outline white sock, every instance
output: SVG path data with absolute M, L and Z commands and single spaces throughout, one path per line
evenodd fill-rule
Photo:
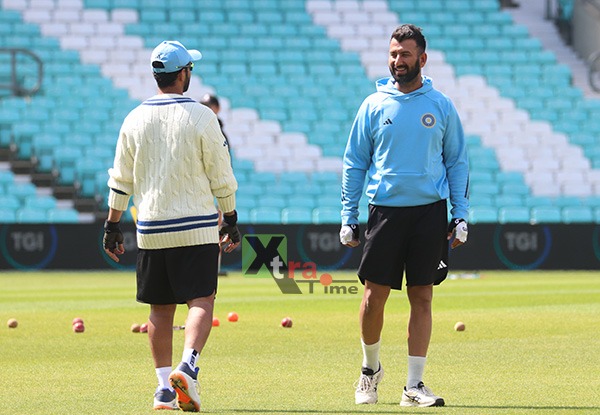
M 361 342 L 363 353 L 363 361 L 362 366 L 368 368 L 372 369 L 374 371 L 379 371 L 379 352 L 380 348 L 381 340 L 380 340 L 373 344 L 369 345 L 365 344 L 361 338 Z
M 172 368 L 173 367 L 170 366 L 166 367 L 156 368 L 155 370 L 159 385 L 160 390 L 161 389 L 165 389 L 165 388 L 170 390 L 173 391 L 173 389 L 170 384 L 169 380 L 169 376 L 172 371 Z
M 195 370 L 198 353 L 195 349 L 191 348 L 185 348 L 183 351 L 182 358 L 182 362 L 186 362 L 192 370 Z
M 408 373 L 406 387 L 408 389 L 412 387 L 416 387 L 419 382 L 422 382 L 423 375 L 426 362 L 426 357 L 416 356 L 408 356 Z

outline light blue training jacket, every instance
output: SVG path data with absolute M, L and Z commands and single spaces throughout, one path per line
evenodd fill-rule
M 450 99 L 442 93 L 434 89 L 430 78 L 423 76 L 423 87 L 406 95 L 397 90 L 393 78 L 384 78 L 377 81 L 377 91 L 366 98 L 359 109 L 350 133 L 343 160 L 342 195 L 342 225 L 357 224 L 359 215 L 358 206 L 363 190 L 365 175 L 368 179 L 365 192 L 371 205 L 392 207 L 403 207 L 424 205 L 450 198 L 452 218 L 467 218 L 469 204 L 468 200 L 469 166 L 463 128 L 456 110 Z

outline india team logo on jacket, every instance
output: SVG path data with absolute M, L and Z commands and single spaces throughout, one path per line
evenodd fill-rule
M 433 114 L 429 113 L 425 113 L 421 118 L 421 123 L 427 128 L 431 128 L 436 124 L 436 120 Z

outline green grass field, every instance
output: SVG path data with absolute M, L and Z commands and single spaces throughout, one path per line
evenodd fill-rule
M 244 278 L 231 274 L 221 279 L 215 313 L 222 325 L 214 329 L 200 360 L 203 412 L 222 414 L 360 414 L 364 413 L 521 414 L 600 414 L 600 272 L 484 272 L 479 279 L 451 279 L 435 289 L 434 310 L 434 330 L 425 376 L 426 383 L 447 400 L 444 408 L 403 408 L 398 405 L 406 376 L 406 324 L 408 307 L 404 292 L 395 292 L 388 303 L 381 358 L 387 374 L 380 386 L 380 404 L 371 406 L 355 406 L 353 385 L 359 374 L 361 359 L 357 314 L 362 288 L 355 294 L 322 294 L 282 295 L 273 280 Z M 135 283 L 134 273 L 39 272 L 33 273 L 3 272 L 0 276 L 0 414 L 151 414 L 156 381 L 146 335 L 130 333 L 130 325 L 145 322 L 149 308 L 134 301 Z M 85 319 L 86 333 L 73 334 L 70 323 L 75 316 Z M 175 362 L 179 362 L 184 332 L 175 331 Z M 282 317 L 291 316 L 295 325 L 288 330 L 279 326 Z M 464 333 L 452 330 L 456 320 L 467 323 Z M 228 322 L 226 316 L 232 310 L 241 316 L 237 323 Z M 179 308 L 175 324 L 184 324 L 185 307 Z M 19 320 L 17 329 L 8 329 L 5 323 L 10 317 Z M 336 273 L 334 279 L 353 279 L 354 273 Z

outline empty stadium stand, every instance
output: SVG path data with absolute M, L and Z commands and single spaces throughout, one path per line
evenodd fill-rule
M 4 154 L 0 169 L 0 205 L 6 222 L 51 222 L 74 223 L 102 218 L 106 207 L 106 181 L 120 124 L 127 113 L 156 89 L 147 65 L 151 49 L 163 39 L 176 39 L 203 52 L 188 95 L 198 100 L 206 92 L 220 96 L 224 124 L 231 143 L 234 169 L 239 182 L 238 205 L 241 220 L 250 223 L 335 223 L 339 222 L 341 160 L 354 114 L 364 98 L 374 90 L 374 79 L 388 75 L 387 48 L 390 33 L 401 21 L 421 25 L 428 40 L 428 63 L 424 72 L 453 100 L 463 120 L 471 162 L 471 223 L 552 223 L 599 222 L 600 201 L 600 100 L 587 98 L 571 83 L 571 72 L 522 25 L 515 24 L 510 14 L 500 9 L 498 0 L 309 0 L 303 1 L 249 0 L 206 0 L 199 2 L 173 0 L 0 0 L 0 48 L 24 48 L 43 61 L 44 74 L 42 88 L 30 96 L 14 96 L 0 89 L 0 147 Z M 25 83 L 35 76 L 36 66 L 22 56 L 18 70 Z M 361 201 L 361 220 L 366 221 L 366 200 Z M 1 68 L 0 83 L 11 74 Z

